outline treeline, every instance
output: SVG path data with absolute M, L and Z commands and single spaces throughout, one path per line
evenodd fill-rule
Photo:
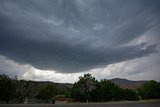
M 24 103 L 26 99 L 37 99 L 35 100 L 39 103 L 43 102 L 44 103 L 49 103 L 52 98 L 54 95 L 65 94 L 68 89 L 67 87 L 63 87 L 58 85 L 58 84 L 51 82 L 38 82 L 34 81 L 18 80 L 17 77 L 12 78 L 8 76 L 3 74 L 4 75 L 0 75 L 0 103 Z M 38 100 L 39 99 L 41 100 Z M 39 102 L 40 101 L 42 102 Z
M 78 82 L 74 84 L 74 85 L 71 91 L 71 96 L 75 101 L 84 102 L 100 102 L 113 101 L 130 100 L 137 100 L 139 99 L 138 94 L 134 91 L 130 89 L 123 89 L 119 87 L 110 81 L 105 79 L 98 82 L 95 78 L 90 75 L 92 74 L 85 74 L 84 77 L 80 77 Z
M 56 95 L 65 95 L 66 98 L 71 102 L 100 102 L 115 101 L 119 101 L 126 100 L 130 101 L 142 99 L 159 99 L 160 97 L 160 83 L 153 80 L 149 81 L 145 83 L 140 87 L 134 90 L 128 89 L 123 89 L 118 86 L 112 82 L 108 80 L 104 79 L 99 82 L 93 77 L 89 74 L 85 74 L 83 77 L 79 77 L 79 80 L 75 83 L 74 84 L 72 88 L 62 87 L 58 86 L 58 85 L 51 82 L 47 82 L 45 85 L 44 82 L 38 82 L 22 80 L 18 80 L 17 78 L 11 78 L 6 75 L 0 75 L 0 102 L 5 103 L 3 102 L 7 103 L 11 102 L 11 104 L 13 100 L 15 100 L 19 103 L 24 103 L 25 99 L 27 98 L 34 99 L 38 99 L 44 102 L 45 103 L 54 103 L 54 99 Z
M 153 80 L 147 82 L 143 84 L 143 86 L 138 88 L 135 90 L 127 89 L 123 89 L 118 86 L 110 81 L 105 79 L 98 82 L 95 78 L 90 75 L 92 74 L 86 74 L 82 77 L 79 77 L 79 81 L 75 83 L 71 91 L 71 98 L 75 99 L 74 100 L 74 101 L 83 102 L 89 102 L 87 101 L 94 102 L 98 102 L 115 101 L 119 101 L 126 100 L 130 101 L 142 99 L 159 99 L 160 97 L 160 83 Z

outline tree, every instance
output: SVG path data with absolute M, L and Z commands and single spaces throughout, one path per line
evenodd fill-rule
M 58 89 L 54 84 L 49 84 L 40 90 L 38 96 L 37 94 L 37 98 L 42 99 L 47 101 L 48 100 L 54 98 L 52 97 L 58 94 L 59 94 Z
M 7 102 L 8 104 L 9 101 L 13 96 L 15 92 L 15 85 L 12 80 L 14 80 L 6 75 L 0 75 L 0 100 L 3 101 Z
M 29 96 L 29 93 L 27 92 L 29 87 L 28 87 L 27 83 L 28 85 L 28 81 L 22 80 L 15 80 L 16 92 L 15 90 L 14 98 L 18 100 L 19 104 L 20 103 L 24 102 L 25 98 Z
M 114 83 L 110 81 L 105 79 L 98 82 L 95 78 L 90 75 L 92 74 L 85 74 L 84 77 L 79 77 L 79 81 L 75 83 L 71 91 L 71 98 L 74 98 L 75 101 L 84 102 L 91 101 L 95 102 L 108 101 L 112 101 L 129 100 L 138 100 L 138 96 L 136 92 L 130 89 L 123 89 L 118 86 Z
M 110 101 L 115 100 L 115 101 L 119 100 L 123 100 L 122 89 L 120 88 L 116 85 L 110 81 L 105 79 L 103 80 L 101 80 L 100 83 L 100 91 L 101 89 L 100 93 L 101 91 L 100 96 L 102 96 L 101 99 L 101 101 Z
M 138 98 L 138 94 L 134 91 L 130 89 L 124 89 L 124 96 L 125 98 L 123 99 L 131 101 L 140 99 Z
M 138 89 L 138 92 L 142 99 L 156 99 L 160 98 L 160 84 L 157 82 L 153 80 L 146 82 L 143 86 Z
M 92 99 L 91 97 L 93 90 L 95 90 L 97 88 L 98 82 L 95 78 L 90 75 L 92 74 L 84 74 L 84 75 L 83 77 L 79 77 L 79 81 L 76 83 L 74 85 L 71 92 L 71 97 L 75 99 L 77 101 L 83 102 L 87 102 L 91 100 Z

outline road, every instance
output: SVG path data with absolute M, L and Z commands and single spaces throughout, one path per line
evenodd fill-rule
M 160 101 L 156 101 L 152 102 L 148 101 L 150 102 L 131 102 L 127 103 L 129 102 L 117 103 L 81 103 L 65 104 L 0 104 L 0 107 L 160 107 Z

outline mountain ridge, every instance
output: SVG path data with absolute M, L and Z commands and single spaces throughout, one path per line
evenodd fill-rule
M 135 89 L 141 86 L 148 81 L 146 80 L 136 80 L 138 81 L 131 80 L 120 78 L 114 78 L 109 80 L 114 83 L 120 87 L 126 89 L 126 88 L 131 89 Z
M 114 83 L 120 87 L 124 89 L 128 89 L 126 88 L 131 89 L 135 89 L 141 86 L 149 80 L 137 80 L 137 81 L 125 79 L 123 78 L 114 78 L 112 79 L 107 79 L 110 81 Z M 54 83 L 60 86 L 65 87 L 72 88 L 74 83 Z

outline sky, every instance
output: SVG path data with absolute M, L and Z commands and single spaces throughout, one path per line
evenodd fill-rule
M 97 80 L 117 78 L 123 78 L 133 80 L 155 80 L 160 81 L 160 0 L 0 0 L 0 74 L 5 74 L 13 77 L 16 75 L 20 79 L 40 81 L 49 81 L 65 83 L 73 83 L 78 81 L 78 77 L 88 73 L 92 74 Z

